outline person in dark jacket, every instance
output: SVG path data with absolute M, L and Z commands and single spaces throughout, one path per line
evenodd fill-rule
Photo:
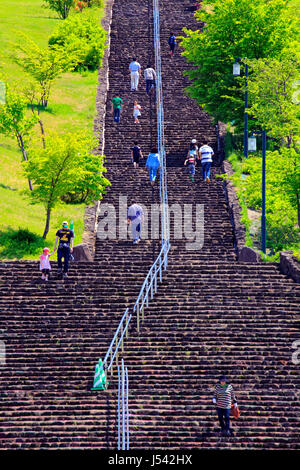
M 172 57 L 174 54 L 176 43 L 176 38 L 173 33 L 170 33 L 170 35 L 168 39 L 168 43 L 170 48 L 170 53 Z
M 215 389 L 213 399 L 213 403 L 216 404 L 218 417 L 221 428 L 221 434 L 227 436 L 231 436 L 230 427 L 230 414 L 232 403 L 237 408 L 237 401 L 233 389 L 232 385 L 227 380 L 226 376 L 222 375 L 219 379 L 219 381 Z

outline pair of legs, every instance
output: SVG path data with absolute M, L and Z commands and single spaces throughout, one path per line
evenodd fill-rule
M 221 432 L 222 431 L 229 434 L 230 432 L 230 408 L 228 409 L 217 408 L 218 417 L 221 428 Z
M 204 162 L 206 163 L 201 163 L 203 175 L 203 180 L 206 181 L 210 181 L 210 171 L 212 162 Z
M 120 118 L 121 110 L 120 108 L 114 108 L 114 122 L 120 123 L 118 122 L 120 122 Z
M 135 114 L 133 115 L 135 120 L 134 122 L 137 124 L 139 123 L 139 119 L 137 118 L 141 115 L 139 114 Z
M 133 162 L 134 168 L 138 168 L 139 166 L 139 159 L 135 158 L 134 157 Z
M 189 174 L 189 178 L 190 178 L 192 182 L 194 182 L 195 170 L 195 165 L 193 164 L 189 164 L 188 168 Z
M 141 222 L 136 223 L 132 222 L 132 233 L 133 243 L 136 244 L 141 240 L 141 236 L 142 226 Z
M 68 247 L 61 247 L 63 248 L 58 248 L 57 253 L 58 269 L 58 273 L 61 273 L 62 271 L 62 258 L 64 258 L 64 274 L 66 275 L 68 272 L 69 264 L 70 252 L 70 248 Z
M 157 168 L 154 168 L 150 167 L 149 170 L 149 176 L 151 185 L 154 186 L 154 185 L 156 178 L 157 172 Z
M 138 90 L 139 76 L 139 72 L 131 72 L 131 89 L 132 91 L 136 91 Z
M 48 278 L 50 271 L 49 269 L 42 269 L 42 280 L 44 280 L 48 281 Z
M 149 94 L 152 89 L 154 85 L 153 84 L 153 80 L 147 79 L 146 82 L 146 93 Z
M 170 53 L 173 57 L 175 50 L 175 44 L 171 44 L 169 45 L 170 47 Z

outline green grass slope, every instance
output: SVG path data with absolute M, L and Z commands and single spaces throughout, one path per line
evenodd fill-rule
M 22 157 L 15 140 L 7 138 L 0 134 L 0 259 L 34 259 L 40 250 L 36 249 L 36 254 L 31 252 L 25 242 L 23 247 L 12 234 L 20 228 L 29 230 L 38 236 L 42 235 L 45 222 L 45 211 L 42 205 L 31 205 L 23 193 L 28 184 L 22 173 Z M 80 73 L 68 73 L 59 78 L 53 86 L 47 110 L 41 114 L 46 133 L 54 130 L 62 133 L 68 130 L 88 129 L 92 133 L 95 114 L 95 106 L 97 86 L 97 71 Z M 43 7 L 43 0 L 3 0 L 0 4 L 0 41 L 1 45 L 0 52 L 1 73 L 8 82 L 21 81 L 23 72 L 10 58 L 16 36 L 16 31 L 20 31 L 28 35 L 40 46 L 46 46 L 49 37 L 60 20 L 55 13 Z M 83 223 L 85 205 L 70 205 L 62 204 L 52 213 L 50 230 L 44 245 L 51 248 L 54 244 L 56 230 L 60 227 L 62 220 L 74 220 L 75 228 L 75 243 L 80 243 L 84 228 Z M 85 13 L 97 15 L 100 22 L 103 11 L 98 8 Z M 40 130 L 36 127 L 37 136 Z

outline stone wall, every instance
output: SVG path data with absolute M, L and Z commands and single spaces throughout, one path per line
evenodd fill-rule
M 109 67 L 110 45 L 110 38 L 112 18 L 112 13 L 114 2 L 114 0 L 106 0 L 105 14 L 101 22 L 102 26 L 107 32 L 107 47 L 103 58 L 102 65 L 99 69 L 98 76 L 98 82 L 96 102 L 96 113 L 94 123 L 94 133 L 99 141 L 99 145 L 98 149 L 104 154 L 104 139 L 106 107 L 107 92 L 109 88 Z M 87 206 L 85 211 L 84 222 L 84 231 L 82 239 L 82 243 L 87 246 L 93 259 L 95 254 L 95 243 L 97 228 L 97 222 L 100 205 L 100 201 L 96 201 L 95 204 Z

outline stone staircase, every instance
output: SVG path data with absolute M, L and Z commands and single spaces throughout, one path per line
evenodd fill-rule
M 227 448 L 234 449 L 299 449 L 299 367 L 292 363 L 292 342 L 299 338 L 299 287 L 291 280 L 281 275 L 276 264 L 246 264 L 237 262 L 234 250 L 234 238 L 224 196 L 217 154 L 211 184 L 202 183 L 198 167 L 194 185 L 190 182 L 183 164 L 190 139 L 207 137 L 215 149 L 215 130 L 206 114 L 202 113 L 194 102 L 182 94 L 188 80 L 182 75 L 187 66 L 178 50 L 173 58 L 169 57 L 167 39 L 171 29 L 177 36 L 184 25 L 195 28 L 196 24 L 189 7 L 191 0 L 160 1 L 164 104 L 166 125 L 167 174 L 169 205 L 204 204 L 204 245 L 199 251 L 186 251 L 186 239 L 174 239 L 174 224 L 171 222 L 171 248 L 168 268 L 156 296 L 145 313 L 145 320 L 138 336 L 133 320 L 123 356 L 129 372 L 130 444 L 131 449 Z M 0 449 L 93 449 L 115 449 L 117 445 L 116 414 L 117 392 L 116 377 L 109 378 L 110 384 L 106 392 L 91 392 L 94 367 L 99 358 L 104 356 L 125 308 L 133 306 L 144 278 L 159 251 L 159 240 L 144 240 L 137 246 L 119 237 L 124 218 L 118 214 L 119 197 L 135 198 L 149 209 L 151 204 L 160 202 L 158 183 L 153 192 L 144 168 L 134 170 L 130 162 L 130 148 L 134 139 L 139 141 L 145 156 L 156 141 L 155 97 L 147 97 L 142 79 L 140 91 L 131 94 L 128 65 L 133 55 L 144 66 L 153 61 L 152 0 L 143 2 L 115 0 L 112 25 L 109 82 L 105 137 L 105 152 L 111 187 L 102 202 L 116 207 L 117 240 L 97 240 L 94 263 L 76 263 L 71 268 L 69 280 L 61 282 L 55 275 L 56 263 L 52 262 L 53 274 L 48 284 L 40 283 L 37 262 L 0 262 L 0 339 L 6 343 L 6 365 L 1 365 Z M 227 373 L 234 387 L 242 414 L 240 419 L 233 424 L 234 436 L 226 439 L 219 436 L 215 409 L 211 401 L 214 386 L 220 373 Z M 124 108 L 120 124 L 113 124 L 110 100 L 116 93 L 123 98 Z M 142 106 L 141 126 L 135 125 L 132 114 L 133 100 L 137 98 Z M 99 228 L 106 214 L 101 212 L 99 218 Z

